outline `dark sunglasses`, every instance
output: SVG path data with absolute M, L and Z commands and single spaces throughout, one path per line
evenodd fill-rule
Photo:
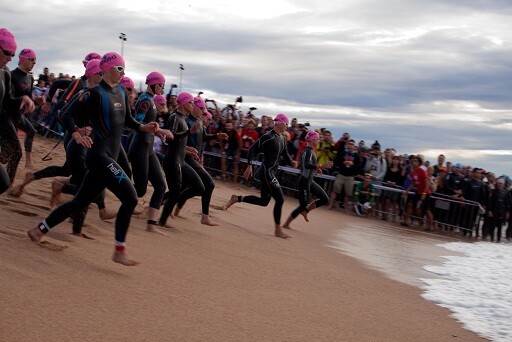
M 28 60 L 32 62 L 36 62 L 36 59 L 34 58 L 27 58 Z
M 11 52 L 7 50 L 3 49 L 2 50 L 3 54 L 6 56 L 15 57 L 15 52 Z
M 116 69 L 116 71 L 120 72 L 120 73 L 124 71 L 125 67 L 123 66 L 114 66 L 114 69 Z
M 158 83 L 159 87 L 164 88 L 165 86 L 165 84 L 159 84 Z

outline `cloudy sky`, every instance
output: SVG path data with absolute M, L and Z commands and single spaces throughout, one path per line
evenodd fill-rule
M 128 75 L 139 84 L 151 70 L 158 70 L 165 74 L 169 85 L 180 81 L 179 65 L 184 64 L 182 89 L 192 92 L 203 91 L 206 98 L 214 98 L 223 104 L 232 103 L 239 94 L 244 98 L 243 111 L 254 105 L 258 115 L 283 112 L 304 122 L 309 121 L 314 128 L 327 127 L 333 131 L 336 139 L 344 132 L 350 132 L 353 138 L 371 143 L 377 139 L 383 147 L 394 147 L 401 153 L 422 153 L 433 162 L 439 153 L 444 153 L 449 161 L 482 167 L 500 174 L 512 174 L 512 77 L 512 49 L 510 37 L 512 17 L 512 8 L 507 1 L 458 0 L 330 1 L 323 0 L 193 1 L 134 1 L 130 0 L 92 1 L 15 1 L 0 0 L 1 26 L 8 28 L 16 36 L 19 48 L 30 47 L 38 53 L 37 75 L 47 65 L 51 71 L 82 75 L 81 59 L 89 52 L 121 51 L 120 31 L 128 36 L 123 49 Z

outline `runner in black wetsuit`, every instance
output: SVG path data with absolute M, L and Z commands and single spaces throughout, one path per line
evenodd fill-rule
M 23 96 L 20 98 L 13 98 L 11 92 L 11 78 L 9 70 L 6 67 L 7 63 L 15 56 L 15 52 L 17 47 L 15 39 L 11 32 L 4 28 L 0 28 L 0 113 L 6 109 L 11 111 L 25 108 L 25 112 L 31 113 L 35 107 L 29 96 Z M 10 185 L 11 181 L 4 167 L 0 163 L 0 194 L 6 191 Z M 0 142 L 7 138 L 0 134 Z
M 314 149 L 319 143 L 320 134 L 315 131 L 309 131 L 306 135 L 305 139 L 308 144 L 301 154 L 301 173 L 298 182 L 298 193 L 299 205 L 291 214 L 288 218 L 283 227 L 290 229 L 290 222 L 300 214 L 304 215 L 304 219 L 308 222 L 307 214 L 312 210 L 328 203 L 329 198 L 321 186 L 318 185 L 313 179 L 315 172 L 316 171 L 321 173 L 321 168 L 328 168 L 332 167 L 332 161 L 329 161 L 323 165 L 317 165 L 317 158 Z M 310 204 L 308 203 L 310 199 L 312 193 L 317 199 Z
M 172 212 L 174 207 L 177 203 L 180 196 L 190 196 L 189 193 L 193 194 L 192 197 L 200 195 L 205 189 L 197 174 L 185 161 L 187 138 L 189 134 L 197 131 L 202 127 L 198 123 L 189 129 L 185 120 L 185 116 L 192 111 L 194 103 L 194 98 L 190 93 L 182 92 L 177 96 L 178 110 L 169 117 L 168 124 L 169 128 L 175 137 L 170 143 L 163 161 L 163 168 L 165 172 L 169 193 L 169 197 L 164 205 L 159 222 L 160 225 L 165 226 L 168 218 Z M 187 183 L 187 188 L 183 187 Z
M 69 168 L 71 174 L 71 178 L 57 178 L 52 183 L 52 196 L 50 203 L 52 206 L 58 203 L 59 199 L 61 193 L 76 195 L 79 188 L 82 183 L 87 171 L 86 162 L 86 153 L 88 149 L 82 145 L 78 144 L 75 140 L 71 139 L 67 146 L 66 153 L 66 164 Z M 87 85 L 89 88 L 94 86 L 100 82 L 102 78 L 102 72 L 99 65 L 101 61 L 97 59 L 90 61 L 87 65 L 85 75 L 87 79 Z M 92 201 L 98 206 L 100 219 L 107 220 L 115 218 L 116 214 L 107 210 L 105 204 L 105 191 L 102 191 L 100 195 Z M 89 136 L 92 130 L 91 126 L 90 117 L 86 116 L 74 121 L 80 134 Z M 83 224 L 84 223 L 80 220 L 73 220 L 73 233 L 80 236 Z M 68 102 L 71 107 L 73 102 L 80 99 L 81 94 L 87 90 L 83 89 Z M 65 113 L 67 109 L 65 105 L 61 113 Z M 81 216 L 85 217 L 86 212 Z
M 68 177 L 71 175 L 71 171 L 66 161 L 62 166 L 49 166 L 35 172 L 27 172 L 22 183 L 12 188 L 10 195 L 17 197 L 21 195 L 25 187 L 33 181 L 45 178 L 54 177 Z M 87 78 L 85 74 L 73 81 L 64 80 L 67 83 L 61 82 L 60 85 L 68 84 L 67 88 L 64 92 L 59 101 L 53 110 L 59 111 L 81 90 L 87 88 Z M 83 62 L 85 67 L 86 61 L 95 59 L 99 60 L 102 57 L 95 53 L 89 53 L 85 58 Z M 68 144 L 71 140 L 70 133 L 66 131 L 63 140 L 63 145 L 65 152 Z M 49 92 L 55 92 L 58 88 L 58 86 L 52 87 Z M 47 99 L 47 104 L 51 103 L 51 98 L 49 95 Z
M 278 114 L 274 120 L 275 122 L 274 129 L 260 137 L 250 148 L 248 152 L 248 165 L 243 177 L 247 179 L 253 175 L 252 160 L 258 156 L 258 154 L 263 153 L 263 161 L 260 167 L 261 193 L 261 197 L 253 196 L 244 196 L 232 195 L 225 208 L 226 210 L 232 205 L 237 202 L 243 202 L 263 206 L 267 206 L 273 197 L 275 201 L 273 214 L 275 225 L 275 236 L 282 238 L 289 238 L 290 236 L 283 232 L 280 223 L 282 207 L 284 202 L 284 195 L 276 176 L 279 165 L 280 157 L 283 156 L 286 160 L 286 162 L 291 163 L 293 167 L 297 167 L 297 161 L 292 161 L 286 149 L 286 143 L 282 133 L 286 131 L 289 120 L 287 116 L 283 114 Z
M 31 97 L 34 81 L 34 79 L 30 72 L 31 72 L 36 63 L 36 53 L 31 49 L 23 49 L 19 55 L 18 67 L 11 72 L 12 89 L 16 98 L 25 95 Z M 33 141 L 36 131 L 26 116 L 21 114 L 18 110 L 11 112 L 11 119 L 15 129 L 20 129 L 26 133 L 24 141 L 25 159 L 25 168 L 32 167 L 31 156 Z M 2 147 L 2 160 L 8 159 L 17 168 L 22 155 L 21 146 L 18 139 L 11 139 L 16 146 Z
M 6 169 L 12 184 L 15 178 L 18 166 L 22 156 L 22 149 L 17 132 L 20 122 L 26 121 L 27 124 L 32 130 L 26 127 L 24 128 L 27 134 L 25 147 L 32 148 L 32 141 L 35 131 L 24 115 L 23 116 L 18 108 L 3 109 L 0 118 L 0 133 L 3 138 L 1 142 L 1 162 L 6 164 Z M 20 52 L 19 59 L 19 67 L 11 72 L 11 89 L 14 97 L 19 97 L 25 95 L 30 97 L 33 83 L 33 78 L 28 72 L 32 69 L 35 64 L 35 51 L 28 49 L 24 49 Z
M 36 243 L 40 243 L 42 236 L 55 226 L 71 216 L 75 219 L 77 214 L 82 212 L 106 187 L 115 194 L 121 202 L 115 225 L 115 250 L 112 260 L 127 266 L 133 266 L 139 263 L 128 258 L 125 249 L 125 241 L 133 210 L 137 203 L 137 196 L 133 185 L 123 170 L 116 161 L 121 148 L 121 136 L 124 125 L 135 130 L 154 132 L 158 131 L 158 124 L 154 122 L 146 124 L 139 124 L 130 114 L 127 108 L 128 102 L 126 91 L 118 83 L 124 74 L 124 60 L 120 55 L 114 52 L 109 52 L 102 57 L 100 65 L 103 72 L 103 79 L 101 83 L 85 92 L 67 108 L 63 116 L 65 126 L 72 134 L 73 139 L 79 143 L 89 148 L 86 161 L 88 170 L 80 189 L 74 199 L 58 207 L 45 219 L 28 232 L 29 237 Z M 79 118 L 90 115 L 93 131 L 93 139 L 87 136 L 83 136 L 75 130 L 75 117 Z
M 147 227 L 147 231 L 163 234 L 157 227 L 158 214 L 166 189 L 165 177 L 158 159 L 153 150 L 154 138 L 154 134 L 145 132 L 133 132 L 133 136 L 128 151 L 128 155 L 132 168 L 134 184 L 137 194 L 139 198 L 143 197 L 147 192 L 148 180 L 152 184 L 154 191 L 149 204 Z M 153 95 L 162 93 L 165 85 L 165 77 L 159 72 L 154 71 L 147 75 L 146 81 L 147 87 L 146 92 L 139 96 L 138 100 L 135 105 L 135 119 L 141 123 L 155 122 L 157 114 L 156 107 L 153 99 Z M 159 130 L 159 136 L 164 140 L 168 139 L 172 140 L 172 133 L 168 130 Z
M 204 126 L 202 117 L 206 110 L 206 104 L 199 96 L 194 98 L 194 107 L 191 113 L 187 115 L 186 120 L 188 127 L 191 128 L 197 123 L 201 124 L 201 128 L 195 132 L 190 134 L 187 139 L 188 152 L 185 157 L 185 162 L 197 173 L 198 180 L 195 175 L 191 175 L 194 179 L 194 184 L 201 182 L 205 190 L 201 193 L 202 209 L 202 214 L 201 223 L 210 226 L 218 226 L 218 224 L 211 219 L 209 215 L 209 208 L 212 195 L 215 185 L 211 176 L 204 168 L 199 161 L 198 151 L 200 151 L 203 143 L 215 139 L 227 139 L 227 133 L 207 134 Z M 173 216 L 178 216 L 180 210 L 188 199 L 193 197 L 193 193 L 191 191 L 180 193 L 179 199 Z M 188 186 L 185 183 L 185 188 Z

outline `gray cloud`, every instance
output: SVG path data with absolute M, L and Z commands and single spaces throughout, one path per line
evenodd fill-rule
M 222 8 L 196 10 L 197 5 L 178 10 L 174 2 L 148 1 L 144 11 L 127 11 L 123 2 L 97 5 L 92 1 L 82 3 L 26 1 L 2 6 L 3 24 L 15 33 L 20 46 L 34 48 L 38 53 L 37 73 L 46 65 L 56 72 L 82 73 L 81 60 L 86 53 L 120 50 L 119 31 L 129 35 L 125 47 L 128 74 L 139 83 L 150 70 L 158 70 L 164 73 L 169 83 L 178 83 L 180 62 L 185 65 L 183 87 L 194 91 L 203 90 L 207 97 L 217 96 L 228 102 L 240 95 L 259 108 L 258 113 L 277 113 L 276 106 L 316 125 L 332 127 L 337 135 L 349 130 L 354 137 L 369 140 L 378 139 L 385 146 L 393 146 L 409 153 L 427 148 L 459 151 L 508 149 L 511 126 L 511 48 L 509 36 L 510 6 L 506 1 L 385 1 L 334 2 L 321 0 L 313 1 L 289 1 L 298 10 L 272 19 L 242 19 L 224 14 Z M 509 156 L 479 157 L 473 159 L 504 171 L 508 166 Z M 463 155 L 471 161 L 471 152 Z

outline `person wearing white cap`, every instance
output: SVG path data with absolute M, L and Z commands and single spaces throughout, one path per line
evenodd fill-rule
M 294 167 L 298 165 L 297 161 L 292 160 L 286 149 L 286 143 L 283 134 L 286 131 L 289 121 L 288 117 L 284 114 L 278 114 L 274 120 L 275 124 L 274 129 L 260 137 L 250 148 L 248 152 L 248 165 L 243 178 L 248 179 L 253 175 L 252 160 L 262 153 L 264 158 L 261 164 L 259 171 L 261 183 L 261 197 L 252 195 L 246 196 L 242 196 L 233 194 L 225 206 L 225 211 L 235 203 L 240 202 L 263 206 L 267 206 L 273 197 L 275 202 L 273 214 L 275 225 L 274 236 L 285 239 L 290 237 L 288 234 L 284 233 L 280 224 L 284 195 L 276 176 L 276 174 L 281 156 Z

